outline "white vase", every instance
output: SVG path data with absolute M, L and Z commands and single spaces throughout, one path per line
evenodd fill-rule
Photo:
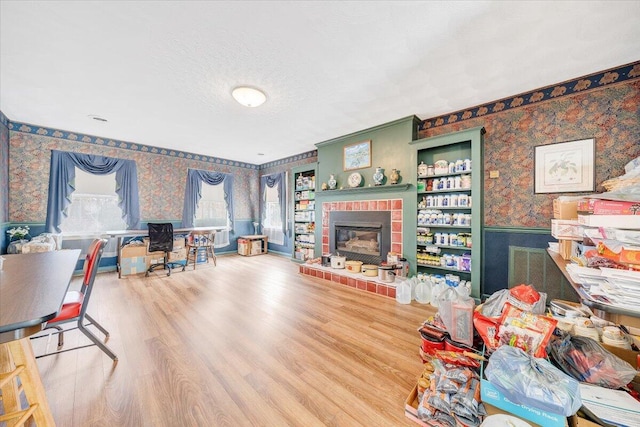
M 332 190 L 336 189 L 337 183 L 334 174 L 330 174 L 330 177 L 328 181 L 328 185 L 330 190 Z
M 373 180 L 375 185 L 377 186 L 382 185 L 383 181 L 385 177 L 383 171 L 383 169 L 379 167 L 376 167 L 376 170 L 373 176 Z

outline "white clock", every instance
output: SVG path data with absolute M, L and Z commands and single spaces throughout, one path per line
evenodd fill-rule
M 353 188 L 358 187 L 360 186 L 362 179 L 361 173 L 355 172 L 349 176 L 348 181 L 349 186 Z

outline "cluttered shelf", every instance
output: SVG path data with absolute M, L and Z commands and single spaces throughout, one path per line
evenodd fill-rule
M 582 285 L 573 280 L 572 276 L 567 270 L 567 265 L 572 263 L 564 259 L 560 254 L 549 249 L 546 249 L 549 255 L 585 305 L 592 309 L 598 311 L 598 316 L 616 323 L 622 324 L 636 328 L 640 328 L 640 311 L 628 309 L 613 304 L 597 301 L 584 289 Z

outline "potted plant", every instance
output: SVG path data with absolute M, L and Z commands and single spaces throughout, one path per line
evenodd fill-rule
M 22 253 L 22 245 L 30 241 L 29 230 L 29 226 L 22 226 L 20 227 L 15 227 L 6 231 L 9 236 L 10 243 L 7 248 L 7 253 L 12 254 Z

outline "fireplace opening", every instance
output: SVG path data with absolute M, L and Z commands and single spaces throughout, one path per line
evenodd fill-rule
M 390 249 L 390 213 L 386 211 L 374 212 L 361 212 L 335 211 L 330 214 L 329 246 L 332 254 L 338 253 L 350 260 L 358 260 L 368 264 L 374 264 L 378 265 L 385 260 Z

